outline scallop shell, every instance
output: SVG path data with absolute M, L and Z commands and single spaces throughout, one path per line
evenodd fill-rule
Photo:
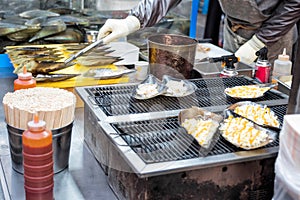
M 133 97 L 137 99 L 143 100 L 153 98 L 160 95 L 164 93 L 166 89 L 164 85 L 154 76 L 151 74 L 149 74 L 146 79 L 136 86 L 133 91 L 132 96 Z M 142 87 L 147 87 L 147 85 L 150 87 L 155 86 L 157 87 L 155 87 L 157 91 L 155 92 L 150 93 L 145 95 L 141 95 L 139 92 L 139 89 L 140 91 Z
M 281 129 L 280 123 L 278 119 L 278 116 L 271 110 L 270 109 L 270 113 L 277 118 L 277 124 L 278 122 L 279 126 L 272 126 L 267 124 L 263 124 L 253 119 L 250 118 L 252 117 L 245 116 L 241 116 L 245 118 L 246 118 L 251 121 L 259 125 L 264 127 L 265 128 L 270 128 L 276 131 L 280 131 Z M 262 104 L 258 104 L 250 101 L 243 101 L 234 104 L 228 107 L 227 109 L 233 112 L 237 115 L 240 116 L 239 114 L 234 112 L 235 108 L 246 105 L 260 106 L 262 108 L 266 108 L 267 106 Z
M 206 121 L 207 120 L 212 120 L 214 124 L 217 124 L 215 131 L 209 134 L 208 141 L 207 140 L 203 146 L 202 146 L 198 143 L 200 145 L 200 149 L 199 153 L 201 156 L 205 156 L 211 151 L 218 141 L 220 133 L 219 134 L 218 127 L 220 123 L 223 119 L 223 117 L 221 116 L 201 108 L 193 106 L 191 108 L 183 110 L 179 113 L 178 120 L 181 126 L 185 120 L 188 119 L 201 119 Z M 188 135 L 188 130 L 184 129 Z
M 164 74 L 162 82 L 166 87 L 166 92 L 163 94 L 161 94 L 165 96 L 176 97 L 182 97 L 187 96 L 192 94 L 196 91 L 197 87 L 195 84 L 187 80 L 178 79 Z M 176 93 L 170 89 L 169 89 L 167 85 L 170 81 L 178 82 L 178 84 L 182 82 L 183 83 L 183 87 L 185 87 L 186 91 L 187 92 L 181 93 Z
M 242 100 L 251 99 L 256 99 L 264 96 L 266 92 L 270 90 L 274 87 L 278 85 L 276 84 L 272 84 L 268 83 L 266 84 L 250 85 L 234 86 L 236 87 L 226 88 L 224 91 L 224 92 L 226 95 L 226 96 L 237 99 L 244 99 Z M 257 94 L 256 96 L 239 96 L 231 94 L 232 90 L 235 90 L 233 89 L 244 91 L 248 89 L 249 91 L 249 93 L 253 94 L 253 90 L 256 89 L 261 89 L 262 92 Z M 253 87 L 250 91 L 249 87 Z M 240 94 L 238 91 L 237 94 Z
M 225 123 L 221 123 L 220 130 L 222 137 L 227 141 L 237 147 L 246 150 L 250 150 L 260 148 L 274 141 L 275 141 L 278 136 L 278 133 L 269 129 L 265 128 L 254 123 L 246 118 L 243 119 L 245 119 L 252 123 L 253 127 L 261 131 L 265 131 L 267 135 L 268 135 L 266 140 L 261 142 L 259 145 L 250 147 L 248 146 L 244 146 L 240 144 L 235 143 L 225 136 L 224 131 L 222 128 L 224 124 Z M 231 110 L 226 109 L 224 112 L 224 120 L 232 116 L 235 118 L 239 117 L 241 117 L 237 115 Z

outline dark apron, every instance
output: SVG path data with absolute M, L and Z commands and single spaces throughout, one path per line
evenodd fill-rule
M 263 14 L 259 9 L 255 0 L 219 0 L 221 8 L 225 14 L 224 28 L 223 35 L 224 39 L 223 48 L 228 51 L 233 52 L 237 51 L 239 47 L 247 41 L 254 35 L 256 31 L 263 23 L 263 22 L 269 18 L 270 14 Z M 295 39 L 296 33 L 296 27 L 293 27 L 288 33 L 275 43 L 271 45 L 267 46 L 269 52 L 268 55 L 269 60 L 273 66 L 273 64 L 275 59 L 283 52 L 283 48 L 286 48 L 288 55 L 292 56 L 292 50 Z M 272 2 L 276 5 L 276 0 Z

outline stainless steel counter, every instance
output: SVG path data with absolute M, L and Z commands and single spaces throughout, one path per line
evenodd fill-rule
M 84 144 L 83 129 L 83 108 L 76 108 L 76 115 L 72 132 L 72 136 L 69 163 L 69 167 L 63 171 L 54 175 L 54 196 L 56 200 L 65 199 L 74 199 L 78 200 L 83 199 L 107 199 L 112 200 L 117 199 L 107 183 L 107 178 L 102 169 L 85 143 Z M 0 193 L 0 199 L 9 199 L 18 200 L 25 199 L 24 182 L 23 175 L 18 173 L 12 169 L 6 125 L 4 118 L 4 113 L 2 104 L 1 102 L 0 109 L 0 177 L 1 182 Z M 13 90 L 13 78 L 0 78 L 0 93 L 1 101 L 2 103 L 3 96 L 8 92 Z

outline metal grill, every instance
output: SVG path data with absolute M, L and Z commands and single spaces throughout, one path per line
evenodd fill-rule
M 159 96 L 145 101 L 141 100 L 137 100 L 131 97 L 132 92 L 134 88 L 134 85 L 127 85 L 109 86 L 86 88 L 86 90 L 103 112 L 108 116 L 114 116 L 132 114 L 155 112 L 186 109 L 192 106 L 205 107 L 229 105 L 233 104 L 237 102 L 235 99 L 226 97 L 224 93 L 224 88 L 235 86 L 257 84 L 254 80 L 247 77 L 241 76 L 242 77 L 220 78 L 204 79 L 190 80 L 197 85 L 197 91 L 193 94 L 185 97 L 177 98 L 163 96 Z M 263 97 L 253 100 L 255 102 L 282 99 L 286 98 L 279 93 L 275 93 L 272 91 L 268 91 Z
M 123 139 L 139 156 L 145 163 L 151 163 L 168 161 L 172 161 L 195 158 L 200 157 L 199 153 L 200 147 L 196 140 L 192 136 L 185 133 L 179 125 L 176 117 L 168 118 L 163 119 L 132 122 L 113 123 L 112 126 Z M 217 143 L 207 156 L 217 155 L 241 151 L 241 149 L 234 146 L 221 137 L 220 137 Z M 287 105 L 283 105 L 279 106 L 273 106 L 269 107 L 276 113 L 281 123 L 283 122 L 283 117 L 287 109 Z M 279 138 L 277 140 L 262 148 L 274 147 L 279 145 Z

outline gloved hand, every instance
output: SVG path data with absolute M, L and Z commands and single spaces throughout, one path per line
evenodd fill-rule
M 108 19 L 105 23 L 100 29 L 97 38 L 98 40 L 103 38 L 103 42 L 106 44 L 116 39 L 127 36 L 127 35 L 136 31 L 140 29 L 140 22 L 137 17 L 133 16 L 128 16 L 124 19 Z
M 246 64 L 250 64 L 255 61 L 255 60 L 257 57 L 255 54 L 256 52 L 265 46 L 265 44 L 254 35 L 253 37 L 244 44 L 235 52 L 235 56 L 240 58 L 240 61 Z

